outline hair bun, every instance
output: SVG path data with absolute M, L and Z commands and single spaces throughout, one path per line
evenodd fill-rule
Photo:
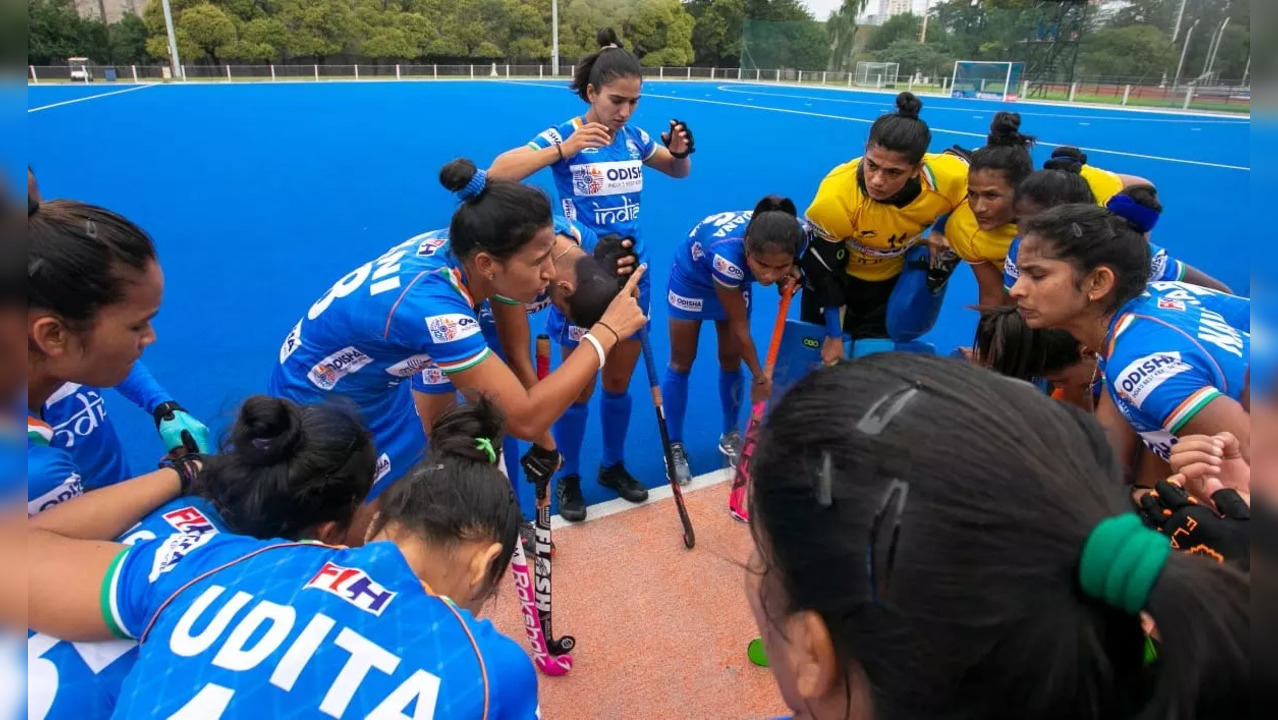
M 597 45 L 602 49 L 611 47 L 624 48 L 624 44 L 619 39 L 614 29 L 610 27 L 606 27 L 597 31 L 596 38 Z
M 443 187 L 454 193 L 459 192 L 465 188 L 477 172 L 476 166 L 471 160 L 464 158 L 458 158 L 444 165 L 439 172 L 439 181 Z
M 492 463 L 487 450 L 481 447 L 481 440 L 486 441 L 499 456 L 504 438 L 505 422 L 504 415 L 499 407 L 485 396 L 481 395 L 475 402 L 461 404 L 442 414 L 433 424 L 429 436 L 429 451 L 433 453 L 443 453 L 484 463 Z
M 290 401 L 264 395 L 256 395 L 247 399 L 241 407 L 232 442 L 237 452 L 254 465 L 264 466 L 286 461 L 295 454 L 303 439 L 300 409 Z
M 991 123 L 990 130 L 987 140 L 988 145 L 993 146 L 1026 147 L 1032 146 L 1035 141 L 1035 137 L 1024 135 L 1020 131 L 1022 121 L 1020 113 L 1000 111 L 995 116 Z
M 898 115 L 912 119 L 919 119 L 921 111 L 923 107 L 923 103 L 917 96 L 910 92 L 902 92 L 896 98 L 895 102 Z

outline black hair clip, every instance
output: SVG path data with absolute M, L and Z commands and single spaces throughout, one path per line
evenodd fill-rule
M 917 383 L 906 385 L 888 393 L 875 402 L 856 424 L 856 429 L 865 434 L 873 436 L 880 435 L 889 425 L 920 392 L 922 385 Z
M 894 477 L 890 482 L 871 524 L 866 553 L 867 570 L 872 602 L 881 606 L 886 596 L 894 566 L 896 552 L 900 535 L 901 523 L 909 492 L 909 483 Z
M 45 263 L 44 258 L 36 258 L 28 263 L 27 274 L 28 280 L 32 279 L 41 270 Z
M 1075 238 L 1081 239 L 1084 235 L 1084 231 L 1078 223 L 1074 222 L 1075 223 L 1071 223 L 1071 229 L 1073 234 Z
M 829 451 L 823 451 L 822 458 L 822 468 L 817 477 L 816 492 L 816 499 L 818 504 L 823 508 L 827 509 L 831 507 L 833 503 L 832 494 L 832 476 L 833 472 L 832 463 L 832 457 Z

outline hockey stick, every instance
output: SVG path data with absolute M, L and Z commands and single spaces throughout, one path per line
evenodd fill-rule
M 540 482 L 535 485 L 537 505 L 535 532 L 534 584 L 537 610 L 544 639 L 551 655 L 562 656 L 572 651 L 575 646 L 575 639 L 569 635 L 556 639 L 552 631 L 551 515 L 550 510 L 549 482 Z M 536 338 L 535 349 L 536 372 L 538 380 L 546 378 L 550 371 L 550 337 L 542 333 Z
M 742 522 L 749 522 L 748 500 L 749 468 L 751 458 L 758 439 L 759 427 L 767 404 L 766 400 L 753 405 L 740 455 L 737 461 L 729 499 L 729 509 L 733 518 Z M 783 289 L 770 343 L 766 357 L 764 371 L 765 377 L 771 378 L 778 356 L 785 327 L 786 318 L 794 290 L 794 283 L 790 283 Z
M 648 325 L 640 331 L 643 358 L 658 422 L 668 477 L 683 528 L 683 540 L 686 547 L 690 549 L 695 546 L 695 534 L 676 476 L 671 446 L 655 364 L 650 343 Z

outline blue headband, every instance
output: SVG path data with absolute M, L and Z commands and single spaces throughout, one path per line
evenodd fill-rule
M 1107 204 L 1107 208 L 1111 211 L 1127 220 L 1136 230 L 1142 233 L 1150 233 L 1156 226 L 1160 217 L 1160 212 L 1142 205 L 1137 202 L 1129 196 L 1124 194 L 1117 194 Z
M 486 187 L 486 183 L 487 173 L 483 170 L 476 170 L 473 176 L 463 188 L 456 193 L 459 198 L 463 201 L 468 201 L 480 195 Z

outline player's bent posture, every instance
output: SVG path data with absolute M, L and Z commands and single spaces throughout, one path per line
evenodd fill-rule
M 632 239 L 640 263 L 647 262 L 647 247 L 639 218 L 646 166 L 675 178 L 685 178 L 691 171 L 690 155 L 695 151 L 692 133 L 685 123 L 672 119 L 660 145 L 644 130 L 628 123 L 642 94 L 642 69 L 636 56 L 622 47 L 613 30 L 604 28 L 596 36 L 601 49 L 578 63 L 571 87 L 589 107 L 586 113 L 545 130 L 525 146 L 502 153 L 489 170 L 493 177 L 519 181 L 544 168 L 550 167 L 563 214 L 601 236 L 614 233 Z M 633 503 L 647 499 L 647 489 L 624 468 L 624 449 L 631 411 L 630 382 L 640 351 L 639 339 L 626 335 L 603 373 L 602 425 L 604 453 L 597 481 Z M 558 489 L 561 516 L 572 521 L 584 520 L 586 511 L 580 488 L 580 454 L 593 382 L 555 425 L 555 440 L 565 458 Z M 650 281 L 645 277 L 640 284 L 640 307 L 647 313 L 650 300 Z M 552 334 L 564 332 L 563 319 L 552 316 L 547 327 Z M 561 345 L 571 351 L 577 340 L 570 335 Z
M 1095 205 L 1065 205 L 1048 210 L 1028 223 L 1019 258 L 1020 277 L 1010 292 L 1031 328 L 1056 327 L 1068 330 L 1083 346 L 1097 350 L 1108 399 L 1154 454 L 1166 461 L 1176 436 L 1234 433 L 1249 457 L 1250 416 L 1240 400 L 1246 396 L 1250 349 L 1249 300 L 1181 283 L 1148 283 L 1149 245 L 1125 220 Z M 1129 453 L 1125 440 L 1110 440 L 1122 458 Z
M 864 156 L 834 168 L 822 182 L 806 215 L 820 238 L 810 243 L 802 261 L 806 287 L 801 299 L 803 321 L 828 326 L 821 356 L 828 363 L 844 356 L 842 332 L 847 332 L 855 339 L 888 337 L 887 305 L 906 265 L 906 256 L 929 228 L 960 205 L 967 195 L 967 162 L 953 154 L 928 154 L 931 130 L 918 116 L 923 103 L 911 93 L 902 93 L 896 98 L 897 112 L 880 117 L 872 126 Z
M 355 513 L 372 484 L 377 457 L 369 434 L 354 411 L 331 404 L 298 407 L 283 399 L 257 395 L 245 401 L 220 454 L 176 461 L 173 468 L 66 501 L 31 519 L 31 526 L 80 540 L 109 540 L 128 545 L 182 533 L 193 546 L 208 541 L 211 535 L 225 532 L 264 539 L 311 539 L 340 544 Z M 30 720 L 88 720 L 111 717 L 124 680 L 137 660 L 137 644 L 132 640 L 70 643 L 39 632 L 28 638 L 28 716 Z M 179 496 L 169 499 L 173 472 L 180 478 Z
M 482 401 L 450 410 L 437 421 L 426 458 L 386 492 L 366 545 L 356 549 L 216 533 L 196 541 L 182 533 L 126 546 L 76 539 L 35 528 L 29 532 L 31 624 L 36 630 L 75 640 L 101 640 L 115 636 L 142 641 L 136 666 L 123 685 L 117 717 L 421 717 L 469 719 L 536 717 L 538 708 L 536 672 L 522 647 L 473 615 L 494 592 L 513 554 L 520 514 L 506 477 L 494 466 L 503 426 L 496 405 Z M 161 492 L 171 498 L 180 491 L 176 477 L 170 477 Z
M 28 343 L 27 388 L 28 426 L 28 515 L 33 515 L 82 493 L 85 484 L 96 485 L 93 478 L 87 478 L 66 447 L 54 446 L 55 429 L 42 417 L 46 405 L 67 383 L 108 388 L 123 383 L 146 348 L 156 339 L 151 321 L 159 309 L 165 283 L 150 237 L 134 223 L 106 209 L 74 201 L 56 200 L 45 203 L 31 203 L 27 226 Z
M 796 273 L 796 258 L 807 240 L 807 231 L 792 200 L 772 195 L 762 198 L 753 211 L 718 213 L 699 222 L 675 254 L 667 289 L 671 356 L 662 384 L 677 481 L 687 484 L 692 476 L 683 436 L 691 367 L 696 357 L 702 321 L 714 321 L 718 340 L 719 390 L 722 413 L 722 434 L 719 441 L 720 451 L 732 457 L 740 454 L 742 440 L 739 425 L 743 391 L 741 365 L 743 360 L 753 376 L 750 394 L 751 404 L 770 397 L 772 388 L 765 374 L 750 331 L 751 295 L 754 283 L 765 287 L 790 280 Z
M 949 247 L 970 266 L 977 282 L 980 306 L 993 306 L 1005 303 L 1005 294 L 1002 283 L 1002 271 L 1008 250 L 1017 235 L 1015 202 L 1016 189 L 1035 169 L 1030 152 L 1036 138 L 1020 133 L 1021 118 L 1017 113 L 999 112 L 992 121 L 986 145 L 971 153 L 967 183 L 967 199 L 944 221 L 943 236 Z
M 120 482 L 133 475 L 111 418 L 108 414 L 101 389 L 78 383 L 67 383 L 52 393 L 42 409 L 42 420 L 50 426 L 52 434 L 49 444 L 55 448 L 65 449 L 81 473 L 84 488 L 88 490 Z M 174 401 L 172 394 L 163 388 L 141 361 L 136 361 L 123 382 L 114 389 L 155 419 L 165 450 L 181 450 L 185 444 L 204 452 L 211 451 L 210 430 Z M 28 222 L 34 232 L 49 232 L 56 224 L 45 223 L 38 214 L 43 199 L 33 171 L 28 169 Z
M 752 462 L 751 528 L 755 546 L 745 587 L 781 696 L 797 718 L 1050 718 L 1068 720 L 1246 716 L 1251 702 L 1250 589 L 1247 575 L 1203 556 L 1171 551 L 1167 537 L 1142 526 L 1118 480 L 1118 468 L 1096 423 L 1066 405 L 1050 400 L 1032 387 L 951 359 L 932 356 L 882 354 L 818 371 L 802 379 L 771 411 Z M 1157 625 L 1157 660 L 1147 661 L 1142 612 Z
M 537 188 L 499 180 L 488 182 L 469 160 L 456 160 L 441 169 L 441 182 L 463 199 L 452 219 L 447 241 L 434 232 L 410 239 L 347 274 L 316 302 L 285 338 L 268 392 L 304 404 L 335 395 L 348 396 L 360 407 L 380 453 L 377 478 L 367 500 L 371 503 L 419 458 L 425 441 L 406 379 L 425 370 L 438 370 L 463 394 L 488 394 L 508 416 L 512 435 L 534 442 L 545 435 L 553 423 L 591 381 L 619 339 L 639 329 L 646 321 L 632 293 L 644 269 L 633 273 L 626 292 L 619 293 L 587 334 L 588 347 L 571 355 L 548 378 L 529 389 L 489 347 L 481 330 L 479 315 L 482 303 L 499 295 L 519 303 L 533 303 L 557 278 L 553 254 L 557 242 L 547 197 Z M 377 507 L 364 507 L 351 530 L 357 537 Z

